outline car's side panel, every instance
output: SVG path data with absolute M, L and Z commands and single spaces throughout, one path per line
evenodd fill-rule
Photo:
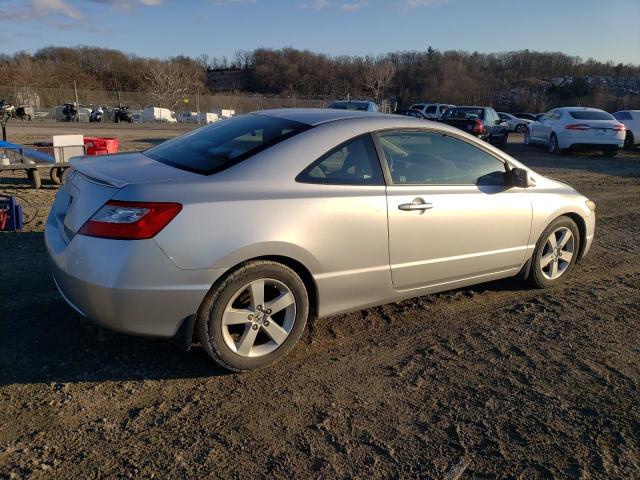
M 531 225 L 531 198 L 521 189 L 510 189 L 503 187 L 451 186 L 389 186 L 388 191 L 389 219 L 389 245 L 393 284 L 396 289 L 401 290 L 434 285 L 519 268 L 524 262 L 529 243 L 529 236 Z M 400 205 L 414 202 L 417 197 L 433 207 L 423 211 L 402 211 Z
M 181 269 L 230 268 L 250 258 L 279 255 L 297 260 L 308 268 L 316 281 L 320 302 L 320 315 L 368 303 L 385 295 L 391 284 L 389 268 L 385 186 L 362 187 L 330 185 L 292 184 L 290 190 L 278 192 L 256 189 L 247 199 L 208 203 L 187 204 L 173 222 L 155 238 L 157 243 Z M 177 236 L 183 237 L 181 242 L 175 242 Z

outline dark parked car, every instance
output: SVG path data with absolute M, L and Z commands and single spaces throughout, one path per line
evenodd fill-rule
M 509 130 L 507 123 L 502 121 L 495 110 L 491 107 L 471 106 L 461 106 L 449 109 L 439 121 L 460 129 L 492 144 L 499 147 L 505 146 L 507 142 Z
M 518 118 L 535 121 L 537 116 L 536 114 L 528 113 L 512 113 L 512 115 Z
M 423 119 L 428 119 L 428 118 L 424 113 L 419 110 L 413 109 L 399 109 L 394 112 L 394 114 L 418 118 Z

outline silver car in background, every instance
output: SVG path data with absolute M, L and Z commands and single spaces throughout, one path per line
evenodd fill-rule
M 281 358 L 296 344 L 309 318 L 324 317 L 412 297 L 518 275 L 543 288 L 558 283 L 589 250 L 594 236 L 595 205 L 568 185 L 539 175 L 498 149 L 448 125 L 394 115 L 338 110 L 291 109 L 258 112 L 229 119 L 201 128 L 140 153 L 75 159 L 58 193 L 46 225 L 45 238 L 57 286 L 68 303 L 81 314 L 105 326 L 126 333 L 184 339 L 187 345 L 196 340 L 220 365 L 237 372 L 266 366 Z

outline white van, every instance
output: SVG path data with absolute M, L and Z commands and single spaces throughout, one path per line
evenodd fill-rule
M 149 106 L 144 109 L 141 116 L 142 123 L 164 122 L 165 123 L 178 123 L 174 112 L 166 108 L 153 107 Z

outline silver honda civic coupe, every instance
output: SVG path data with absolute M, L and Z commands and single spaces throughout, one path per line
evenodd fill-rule
M 76 158 L 64 179 L 46 224 L 45 237 L 56 283 L 63 297 L 77 312 L 106 327 L 126 333 L 181 339 L 187 346 L 197 341 L 216 362 L 233 371 L 245 371 L 272 364 L 293 348 L 310 318 L 324 317 L 408 298 L 508 277 L 522 277 L 538 287 L 548 287 L 560 282 L 591 247 L 595 225 L 595 204 L 568 185 L 539 175 L 493 146 L 446 125 L 400 116 L 326 109 L 282 109 L 245 114 L 195 130 L 140 153 Z

